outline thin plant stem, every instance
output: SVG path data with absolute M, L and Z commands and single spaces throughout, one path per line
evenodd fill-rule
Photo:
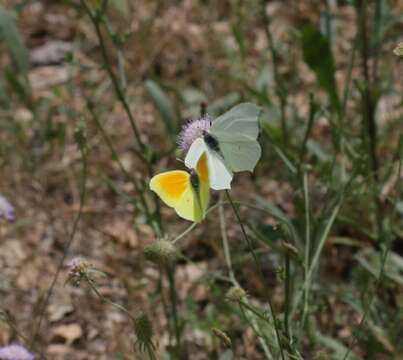
M 372 179 L 373 185 L 372 196 L 376 211 L 376 220 L 378 240 L 379 242 L 381 240 L 383 229 L 383 216 L 382 205 L 377 192 L 377 189 L 379 185 L 379 176 L 378 172 L 379 166 L 377 154 L 377 126 L 375 118 L 376 105 L 376 101 L 374 97 L 370 75 L 369 64 L 369 50 L 367 30 L 367 9 L 368 5 L 366 0 L 357 0 L 357 10 L 360 15 L 359 18 L 359 28 L 361 44 L 361 66 L 363 75 L 365 82 L 362 94 L 363 118 L 367 134 L 370 159 L 370 166 L 372 174 Z
M 99 291 L 94 282 L 91 278 L 87 277 L 86 276 L 86 281 L 90 288 L 97 296 L 100 300 L 116 308 L 127 315 L 134 323 L 135 319 L 133 315 L 123 306 L 117 303 L 116 303 L 102 295 Z
M 137 142 L 140 148 L 138 154 L 141 158 L 145 159 L 146 147 L 142 140 L 136 123 L 133 115 L 130 108 L 124 91 L 121 85 L 112 68 L 107 51 L 104 38 L 101 29 L 100 24 L 103 19 L 104 14 L 99 12 L 93 13 L 93 12 L 88 5 L 85 0 L 81 0 L 81 4 L 89 17 L 94 26 L 97 35 L 101 50 L 101 52 L 106 70 L 113 84 L 116 94 L 118 98 L 122 104 L 125 111 L 128 117 L 129 121 Z M 144 162 L 148 163 L 147 161 Z
M 363 315 L 360 322 L 357 327 L 356 331 L 353 336 L 351 343 L 342 360 L 347 360 L 349 355 L 354 348 L 358 340 L 358 334 L 361 330 L 364 325 L 369 312 L 376 294 L 378 290 L 382 280 L 387 260 L 392 244 L 392 240 L 390 238 L 388 242 L 385 246 L 381 259 L 381 264 L 378 277 L 375 282 L 374 289 L 372 295 L 370 299 L 366 304 Z M 399 164 L 398 171 L 399 176 L 402 170 L 402 159 L 400 159 Z M 397 180 L 397 186 L 399 186 L 399 180 Z M 369 285 L 366 290 L 367 294 L 369 287 Z M 394 212 L 397 210 L 395 205 Z
M 240 217 L 239 213 L 234 203 L 228 190 L 224 190 L 229 201 L 234 213 L 236 217 L 245 241 L 247 244 L 250 250 L 256 266 L 262 280 L 265 279 L 257 257 L 253 248 L 253 246 L 247 234 L 242 221 Z M 269 295 L 268 294 L 267 299 L 272 317 L 276 335 L 277 340 L 280 351 L 280 353 L 282 360 L 285 360 L 282 342 L 280 336 L 278 325 L 277 317 Z
M 230 280 L 235 284 L 237 284 L 233 269 L 228 239 L 226 228 L 225 216 L 224 211 L 224 206 L 222 202 L 223 195 L 222 191 L 220 194 L 219 207 L 219 214 L 220 224 L 221 236 L 223 244 L 224 255 Z
M 166 265 L 166 270 L 169 283 L 169 291 L 172 310 L 172 317 L 175 336 L 176 344 L 176 358 L 180 359 L 181 355 L 181 330 L 178 315 L 178 311 L 177 298 L 175 286 L 174 269 L 175 271 L 174 265 Z
M 279 70 L 279 58 L 278 53 L 275 47 L 272 35 L 270 29 L 270 19 L 266 11 L 266 5 L 268 4 L 268 0 L 261 0 L 261 13 L 263 21 L 264 26 L 264 30 L 268 44 L 271 53 L 273 64 L 273 70 L 274 78 L 276 85 L 276 95 L 278 96 L 280 103 L 281 123 L 283 142 L 284 149 L 288 146 L 288 130 L 286 120 L 286 116 L 287 98 L 286 94 Z
M 132 321 L 134 326 L 136 321 L 135 317 L 131 314 L 131 312 L 122 305 L 115 302 L 109 299 L 100 293 L 95 283 L 92 279 L 87 276 L 86 275 L 85 279 L 90 288 L 97 296 L 101 301 L 110 305 L 114 307 L 128 316 L 128 318 Z M 151 360 L 157 359 L 156 358 L 153 348 L 153 345 L 148 344 L 144 346 L 147 353 Z
M 83 208 L 86 196 L 87 163 L 86 156 L 86 150 L 83 146 L 79 146 L 81 152 L 82 166 L 82 179 L 79 209 L 76 217 L 73 224 L 73 227 L 68 240 L 63 250 L 62 258 L 60 260 L 56 272 L 48 289 L 46 293 L 44 301 L 40 307 L 39 314 L 39 318 L 37 324 L 33 333 L 31 342 L 29 347 L 34 347 L 35 343 L 40 332 L 43 319 L 48 304 L 61 271 L 69 250 L 72 244 L 76 234 L 80 220 L 81 220 Z
M 284 323 L 285 333 L 290 342 L 291 338 L 291 334 L 289 320 L 290 306 L 291 284 L 290 263 L 290 256 L 288 252 L 286 252 L 285 257 L 285 298 L 284 303 L 285 301 L 284 319 Z
M 231 256 L 227 233 L 225 217 L 224 210 L 224 202 L 222 201 L 223 195 L 221 191 L 218 205 L 219 203 L 219 216 L 220 224 L 221 236 L 223 243 L 224 255 L 225 259 L 230 280 L 234 286 L 240 286 L 235 276 L 233 269 Z M 272 355 L 268 347 L 266 337 L 262 338 L 261 336 L 258 336 L 259 341 L 268 360 L 272 359 Z M 253 326 L 257 328 L 257 333 L 263 333 L 259 325 L 255 319 L 251 318 L 249 320 L 248 314 L 244 311 L 244 315 Z M 267 321 L 267 319 L 264 320 Z
M 310 221 L 310 205 L 309 198 L 308 177 L 308 173 L 305 169 L 303 176 L 303 186 L 305 214 L 305 240 L 304 263 L 305 280 L 307 283 L 305 288 L 304 299 L 304 303 L 302 321 L 302 326 L 305 326 L 306 317 L 308 312 L 309 301 L 310 279 L 308 279 L 308 275 L 310 262 L 311 238 Z
M 100 132 L 106 143 L 112 155 L 113 160 L 115 160 L 120 170 L 125 176 L 134 186 L 135 190 L 138 195 L 143 210 L 144 210 L 147 220 L 153 228 L 155 232 L 158 236 L 162 236 L 162 229 L 161 222 L 159 217 L 155 221 L 150 211 L 146 200 L 143 191 L 138 183 L 137 179 L 132 176 L 125 168 L 123 164 L 120 159 L 119 155 L 115 148 L 114 144 L 105 130 L 104 126 L 101 123 L 96 113 L 95 113 L 93 104 L 88 103 L 88 108 L 92 118 L 96 126 Z

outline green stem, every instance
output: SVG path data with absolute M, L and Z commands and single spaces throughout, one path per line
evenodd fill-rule
M 176 342 L 176 349 L 175 354 L 177 359 L 181 359 L 181 330 L 178 316 L 177 305 L 177 299 L 175 287 L 174 269 L 174 265 L 168 265 L 166 268 L 169 284 L 169 288 L 170 298 L 172 309 L 172 317 L 175 336 Z
M 279 71 L 279 56 L 274 44 L 273 38 L 270 29 L 270 19 L 266 11 L 266 5 L 268 4 L 268 0 L 261 0 L 261 13 L 264 25 L 264 29 L 270 52 L 271 52 L 274 78 L 276 86 L 276 94 L 280 102 L 281 120 L 282 135 L 283 139 L 283 145 L 285 149 L 288 145 L 288 130 L 286 120 L 286 112 L 287 102 L 286 91 L 282 82 L 281 75 Z
M 285 302 L 284 324 L 285 329 L 285 333 L 289 341 L 290 341 L 291 337 L 291 333 L 289 323 L 290 302 L 291 286 L 290 265 L 290 255 L 286 251 L 285 258 L 285 298 L 284 302 Z
M 376 220 L 378 240 L 380 242 L 383 232 L 383 216 L 382 205 L 377 192 L 377 189 L 379 185 L 379 172 L 378 174 L 379 165 L 377 155 L 377 126 L 375 118 L 376 104 L 373 94 L 372 83 L 369 70 L 369 54 L 367 28 L 367 9 L 368 5 L 366 0 L 358 0 L 357 3 L 358 7 L 357 10 L 359 14 L 359 28 L 360 28 L 362 71 L 365 82 L 363 92 L 362 90 L 363 114 L 364 123 L 367 133 L 370 158 L 370 165 L 372 176 L 373 187 L 372 194 L 376 212 Z
M 86 195 L 87 167 L 86 150 L 82 144 L 82 146 L 79 144 L 81 154 L 82 164 L 82 175 L 81 184 L 80 201 L 78 213 L 74 221 L 72 230 L 70 234 L 69 238 L 63 250 L 62 258 L 60 260 L 56 272 L 48 289 L 46 293 L 44 301 L 40 307 L 39 314 L 39 319 L 35 329 L 33 333 L 32 338 L 30 345 L 31 348 L 34 348 L 38 336 L 40 332 L 42 323 L 48 303 L 49 303 L 52 293 L 60 274 L 67 256 L 69 250 L 75 237 L 78 227 L 78 225 L 81 219 Z
M 239 213 L 232 199 L 228 190 L 225 190 L 226 195 L 236 217 L 245 241 L 247 244 L 250 250 L 256 266 L 262 280 L 264 280 L 264 276 L 260 264 L 253 248 L 253 246 L 247 234 L 242 221 L 240 217 Z M 284 355 L 283 346 L 281 341 L 277 318 L 272 304 L 271 299 L 269 294 L 266 295 L 272 317 L 277 340 L 280 351 L 280 353 L 282 360 L 285 359 Z
M 224 202 L 222 201 L 223 195 L 221 191 L 218 205 L 219 203 L 219 215 L 221 235 L 223 243 L 224 254 L 228 272 L 231 283 L 235 286 L 240 287 L 238 282 L 235 277 L 233 269 L 231 256 L 227 233 L 225 217 L 224 210 Z M 249 318 L 249 314 L 242 312 L 247 319 L 252 325 L 252 327 L 256 327 L 256 333 L 262 333 L 262 336 L 258 336 L 258 339 L 261 345 L 267 359 L 270 360 L 272 359 L 272 355 L 269 349 L 268 344 L 269 344 L 266 337 L 257 321 L 252 317 Z
M 309 199 L 308 178 L 308 174 L 305 169 L 303 176 L 304 201 L 305 207 L 305 243 L 304 262 L 305 278 L 306 284 L 304 296 L 304 303 L 302 321 L 302 326 L 305 326 L 306 317 L 308 312 L 309 301 L 310 279 L 308 279 L 309 268 L 310 264 L 311 237 L 310 224 L 310 208 Z
M 103 19 L 103 13 L 96 12 L 95 15 L 87 4 L 85 0 L 81 0 L 81 3 L 86 12 L 94 26 L 97 35 L 101 50 L 101 52 L 104 62 L 105 67 L 113 84 L 116 94 L 118 98 L 122 104 L 127 115 L 134 134 L 138 144 L 140 148 L 138 154 L 141 158 L 145 159 L 145 163 L 148 163 L 145 157 L 146 147 L 144 143 L 142 142 L 139 130 L 135 121 L 124 92 L 112 68 L 107 51 L 104 38 L 101 30 L 100 23 Z

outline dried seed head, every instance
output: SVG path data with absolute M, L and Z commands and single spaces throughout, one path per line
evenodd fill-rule
M 137 341 L 140 351 L 144 351 L 148 349 L 154 349 L 154 346 L 152 342 L 153 331 L 152 324 L 146 314 L 142 313 L 136 316 L 134 323 L 134 328 L 137 339 Z
M 162 265 L 164 265 L 175 262 L 179 256 L 179 253 L 177 249 L 173 244 L 173 243 L 167 240 L 158 240 L 150 245 L 147 245 L 144 249 L 144 254 L 147 259 L 152 262 Z
M 238 303 L 242 301 L 246 296 L 246 293 L 242 288 L 235 286 L 228 290 L 226 294 L 226 298 L 229 302 L 233 302 Z
M 69 272 L 68 273 L 68 277 L 66 282 L 68 282 L 74 286 L 77 287 L 81 286 L 80 285 L 82 280 L 89 276 L 90 269 L 92 268 L 91 264 L 84 259 L 80 257 L 77 257 L 73 259 L 68 263 Z

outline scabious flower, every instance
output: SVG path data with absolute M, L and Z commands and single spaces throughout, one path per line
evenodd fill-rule
M 185 152 L 189 149 L 193 142 L 198 138 L 203 136 L 206 131 L 210 128 L 212 123 L 212 119 L 207 115 L 197 119 L 191 120 L 183 126 L 181 131 L 178 137 L 178 141 L 177 142 L 181 149 Z
M 14 344 L 3 347 L 0 347 L 0 360 L 34 360 L 34 356 L 26 349 L 23 346 L 15 344 Z
M 11 204 L 4 196 L 0 195 L 0 218 L 3 218 L 10 222 L 15 220 L 15 213 L 14 208 Z
M 82 280 L 83 279 L 88 275 L 89 270 L 91 266 L 86 260 L 80 257 L 76 257 L 71 260 L 67 265 L 69 270 L 67 282 L 71 283 L 74 287 L 79 287 Z

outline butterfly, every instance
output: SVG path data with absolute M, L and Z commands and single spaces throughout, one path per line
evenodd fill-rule
M 190 147 L 185 159 L 185 165 L 190 169 L 194 168 L 201 157 L 205 155 L 207 158 L 207 165 L 209 176 L 210 187 L 215 190 L 230 189 L 233 175 L 233 172 L 248 171 L 253 171 L 254 168 L 261 155 L 261 148 L 257 140 L 259 130 L 258 125 L 258 120 L 260 108 L 251 103 L 241 103 L 217 118 L 208 130 L 204 131 L 203 136 L 196 139 Z
M 200 222 L 204 219 L 209 201 L 209 175 L 207 166 L 206 155 L 202 155 L 198 160 L 195 167 L 188 172 L 180 170 L 167 171 L 156 175 L 150 180 L 150 189 L 156 193 L 165 204 L 175 209 L 178 215 L 183 218 L 195 222 Z

